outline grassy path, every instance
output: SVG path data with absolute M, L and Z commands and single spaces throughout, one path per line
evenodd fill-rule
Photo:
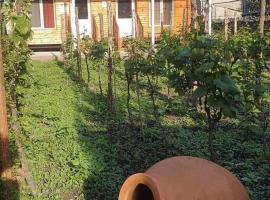
M 91 70 L 91 86 L 89 92 L 81 85 L 75 83 L 69 74 L 56 63 L 52 62 L 35 62 L 28 67 L 29 75 L 25 76 L 26 87 L 18 87 L 18 92 L 22 94 L 20 98 L 20 119 L 24 132 L 20 135 L 27 158 L 31 175 L 37 187 L 39 197 L 32 197 L 26 184 L 22 184 L 18 194 L 18 200 L 43 200 L 47 199 L 56 200 L 84 199 L 91 200 L 116 200 L 120 186 L 126 177 L 137 172 L 142 172 L 158 161 L 171 156 L 184 155 L 208 158 L 207 143 L 207 134 L 204 128 L 205 123 L 203 118 L 178 99 L 165 109 L 162 101 L 159 105 L 165 113 L 160 125 L 154 125 L 148 121 L 143 133 L 125 123 L 125 102 L 126 94 L 124 80 L 120 75 L 117 79 L 118 115 L 113 127 L 108 131 L 106 125 L 106 105 L 104 97 L 98 95 L 97 75 L 95 70 Z M 270 181 L 269 177 L 270 167 L 267 163 L 258 159 L 261 151 L 260 136 L 245 132 L 238 127 L 237 122 L 224 121 L 217 130 L 214 145 L 215 149 L 219 156 L 218 163 L 230 170 L 237 175 L 249 190 L 253 199 L 268 200 L 270 196 Z M 145 95 L 142 99 L 143 107 L 150 110 L 149 100 Z M 136 103 L 132 102 L 132 106 L 136 107 Z M 19 163 L 15 158 L 14 163 Z M 149 113 L 145 109 L 143 113 Z
M 88 177 L 90 172 L 91 158 L 87 149 L 83 148 L 80 136 L 76 127 L 79 119 L 78 106 L 84 103 L 82 99 L 81 88 L 76 86 L 65 71 L 54 63 L 48 63 L 34 62 L 34 64 L 28 68 L 31 77 L 26 80 L 30 87 L 18 89 L 24 95 L 22 101 L 23 106 L 20 112 L 23 113 L 21 119 L 21 123 L 24 129 L 24 133 L 22 139 L 31 171 L 32 176 L 37 186 L 40 199 L 44 198 L 55 199 L 66 199 L 78 196 L 78 199 L 83 193 L 82 189 L 84 181 Z M 25 199 L 31 198 L 25 194 Z

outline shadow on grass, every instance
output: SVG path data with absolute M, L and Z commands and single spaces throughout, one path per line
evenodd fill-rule
M 195 127 L 184 123 L 180 124 L 160 124 L 152 126 L 146 126 L 142 132 L 134 126 L 130 126 L 126 121 L 125 104 L 121 106 L 121 112 L 117 112 L 117 119 L 110 119 L 107 112 L 106 97 L 87 89 L 88 85 L 80 82 L 79 87 L 80 99 L 76 104 L 78 116 L 76 116 L 75 126 L 77 130 L 81 144 L 85 149 L 91 161 L 91 165 L 89 175 L 84 184 L 84 195 L 85 199 L 94 200 L 113 200 L 117 199 L 120 188 L 126 178 L 134 173 L 143 172 L 148 168 L 157 162 L 166 158 L 174 156 L 194 156 L 202 158 L 208 158 L 207 143 L 207 134 L 203 127 Z M 236 174 L 245 185 L 251 192 L 256 199 L 267 200 L 270 195 L 270 191 L 265 189 L 270 185 L 269 179 L 265 178 L 270 170 L 269 166 L 259 163 L 255 159 L 260 149 L 258 141 L 250 140 L 244 137 L 241 130 L 237 132 L 229 127 L 220 127 L 216 132 L 216 138 L 214 142 L 214 147 L 219 156 L 218 163 Z M 180 113 L 185 115 L 190 118 L 202 121 L 203 115 L 194 116 L 192 111 L 188 111 L 186 106 L 180 107 L 177 111 L 173 103 L 171 113 L 176 115 Z M 74 81 L 74 74 L 70 70 L 68 73 Z M 110 123 L 114 125 L 113 128 L 107 129 Z M 252 179 L 255 177 L 261 177 L 261 179 Z M 253 187 L 257 185 L 259 188 Z

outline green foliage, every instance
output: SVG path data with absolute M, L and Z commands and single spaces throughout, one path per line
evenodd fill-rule
M 4 71 L 6 82 L 7 97 L 8 101 L 9 107 L 13 107 L 18 103 L 16 103 L 18 95 L 15 88 L 17 84 L 24 84 L 21 76 L 27 72 L 26 66 L 31 55 L 31 51 L 28 47 L 27 42 L 31 35 L 31 25 L 29 15 L 29 2 L 25 1 L 21 6 L 22 7 L 18 11 L 16 1 L 8 1 L 8 0 L 4 2 L 1 12 L 2 12 L 3 32 L 4 34 L 6 31 L 6 27 L 9 27 L 9 34 L 1 35 L 2 50 Z
M 142 136 L 137 128 L 125 123 L 126 118 L 120 116 L 123 112 L 119 112 L 116 117 L 120 118 L 118 123 L 114 125 L 114 129 L 108 131 L 106 117 L 107 113 L 105 98 L 101 96 L 94 90 L 89 91 L 82 86 L 72 81 L 67 73 L 55 63 L 44 63 L 36 62 L 28 66 L 30 76 L 24 76 L 28 87 L 20 87 L 19 91 L 24 94 L 20 99 L 21 105 L 21 121 L 24 131 L 22 137 L 31 173 L 37 185 L 40 196 L 35 198 L 29 196 L 27 187 L 22 185 L 19 199 L 95 199 L 112 200 L 117 198 L 121 185 L 128 176 L 138 172 L 142 172 L 158 161 L 171 156 L 186 155 L 208 158 L 207 141 L 207 132 L 203 127 L 206 123 L 203 117 L 190 106 L 182 96 L 175 96 L 174 100 L 162 117 L 161 124 L 157 125 L 148 124 L 150 120 L 145 116 L 147 124 L 144 128 L 144 136 Z M 266 161 L 259 158 L 262 151 L 260 135 L 248 135 L 245 129 L 240 126 L 238 120 L 222 120 L 216 131 L 216 135 L 213 145 L 218 155 L 217 163 L 233 172 L 245 185 L 250 193 L 252 199 L 268 200 L 270 196 L 269 185 L 269 165 Z M 125 108 L 126 88 L 122 73 L 124 69 L 120 68 L 116 74 L 118 83 L 116 88 L 118 96 L 117 107 L 121 109 Z M 142 111 L 147 114 L 152 107 L 148 105 L 150 100 L 147 94 L 141 96 Z M 91 68 L 92 78 L 91 87 L 98 88 L 98 73 Z M 131 101 L 132 108 L 136 107 L 136 101 Z M 157 101 L 159 107 L 163 108 L 163 102 Z M 135 91 L 130 95 L 134 96 Z M 128 153 L 132 150 L 132 154 Z
M 82 53 L 84 54 L 86 58 L 89 57 L 91 53 L 91 49 L 94 44 L 93 40 L 87 36 L 88 37 L 83 37 L 80 42 L 80 48 Z
M 97 42 L 92 45 L 91 50 L 91 56 L 92 58 L 100 61 L 101 60 L 105 58 L 108 48 L 108 44 L 107 39 L 103 39 L 103 40 Z
M 239 91 L 230 75 L 230 60 L 227 60 L 223 53 L 223 49 L 224 43 L 218 40 L 202 36 L 198 36 L 186 47 L 179 51 L 178 58 L 175 65 L 176 68 L 171 77 L 177 80 L 173 82 L 180 83 L 180 87 L 176 87 L 180 94 L 192 89 L 194 81 L 198 86 L 193 95 L 193 96 L 196 101 L 201 98 L 204 98 L 204 108 L 209 119 L 218 122 L 220 119 L 222 114 L 226 116 L 235 116 L 239 98 Z
M 75 67 L 76 65 L 75 46 L 74 48 L 74 46 L 75 40 L 72 34 L 68 34 L 68 35 L 65 42 L 62 45 L 61 51 L 62 51 L 63 56 L 64 60 L 64 64 L 65 68 L 70 69 Z

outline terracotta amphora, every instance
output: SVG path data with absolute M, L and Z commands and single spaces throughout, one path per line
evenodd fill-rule
M 174 157 L 161 161 L 153 166 L 144 173 L 138 173 L 128 178 L 122 186 L 119 196 L 119 200 L 249 200 L 248 194 L 244 187 L 236 177 L 227 170 L 212 162 L 203 159 L 191 157 Z

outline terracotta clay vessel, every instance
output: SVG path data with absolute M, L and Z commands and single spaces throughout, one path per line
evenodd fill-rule
M 244 187 L 237 178 L 228 171 L 212 162 L 194 157 L 174 157 L 161 161 L 153 166 L 144 173 L 138 173 L 128 178 L 122 186 L 119 196 L 119 200 L 249 200 L 249 197 Z

